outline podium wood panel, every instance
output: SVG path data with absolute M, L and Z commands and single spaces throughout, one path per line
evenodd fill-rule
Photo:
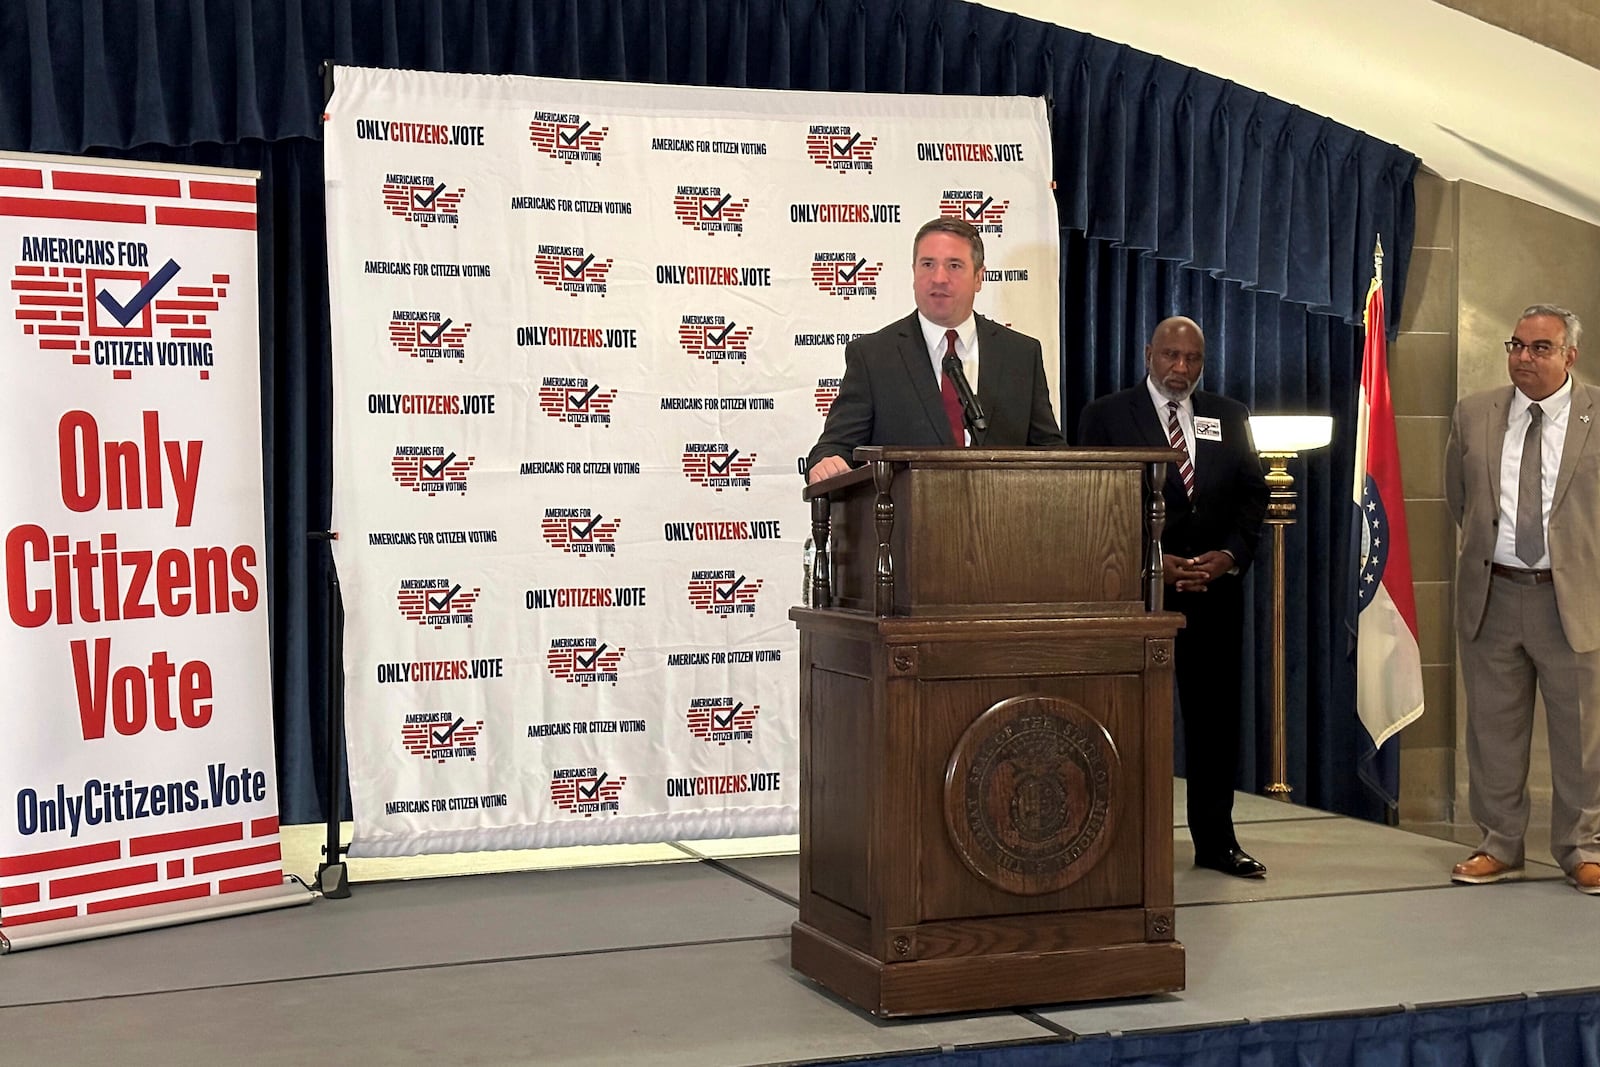
M 1182 618 L 1159 609 L 1158 551 L 1165 450 L 1031 451 L 863 449 L 868 467 L 808 489 L 828 568 L 813 585 L 823 602 L 790 612 L 801 632 L 801 900 L 790 956 L 796 969 L 877 1015 L 915 1015 L 1166 992 L 1183 988 L 1184 956 L 1173 927 L 1171 792 L 1172 639 Z

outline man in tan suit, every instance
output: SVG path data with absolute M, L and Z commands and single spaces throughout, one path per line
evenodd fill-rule
M 1578 383 L 1568 374 L 1578 355 L 1582 324 L 1572 312 L 1548 304 L 1525 308 L 1506 347 L 1511 385 L 1465 396 L 1455 408 L 1446 456 L 1445 496 L 1462 535 L 1456 587 L 1456 621 L 1466 700 L 1470 810 L 1483 835 L 1479 849 L 1452 871 L 1452 881 L 1479 885 L 1522 877 L 1529 810 L 1527 779 L 1536 686 L 1543 695 L 1547 714 L 1552 783 L 1551 850 L 1573 885 L 1586 894 L 1600 894 L 1600 605 L 1595 590 L 1600 554 L 1600 387 Z

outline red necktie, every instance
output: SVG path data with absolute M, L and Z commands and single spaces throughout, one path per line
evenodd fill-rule
M 953 379 L 949 373 L 941 373 L 941 392 L 943 404 L 956 446 L 965 446 L 965 436 L 962 406 Z M 946 330 L 947 355 L 959 367 L 960 359 L 956 353 L 957 331 L 953 329 Z

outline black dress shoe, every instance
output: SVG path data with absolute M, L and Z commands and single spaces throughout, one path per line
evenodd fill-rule
M 1264 878 L 1267 872 L 1266 867 L 1239 848 L 1235 847 L 1222 852 L 1196 855 L 1195 865 L 1240 878 Z

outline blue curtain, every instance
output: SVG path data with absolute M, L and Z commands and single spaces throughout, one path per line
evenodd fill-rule
M 1359 347 L 1346 325 L 1359 322 L 1374 233 L 1389 251 L 1388 309 L 1398 324 L 1412 236 L 1414 155 L 1228 81 L 1083 34 L 956 0 L 15 0 L 0 6 L 0 149 L 253 167 L 263 171 L 261 289 L 266 481 L 276 718 L 282 813 L 286 823 L 322 817 L 321 579 L 304 532 L 328 524 L 329 365 L 321 151 L 322 60 L 370 66 L 780 89 L 1047 96 L 1052 102 L 1053 161 L 1064 246 L 1064 419 L 1070 424 L 1086 398 L 1136 375 L 1132 362 L 1160 308 L 1182 309 L 1206 322 L 1214 359 L 1210 381 L 1262 408 L 1302 403 L 1348 415 Z M 1297 795 L 1336 810 L 1362 811 L 1353 793 L 1352 707 L 1333 677 L 1347 667 L 1322 630 L 1337 598 L 1341 549 L 1321 550 L 1339 523 L 1325 493 L 1338 494 L 1349 442 L 1309 464 L 1295 565 L 1312 592 L 1290 637 L 1308 701 L 1293 741 Z M 1249 656 L 1265 664 L 1267 650 L 1250 634 Z
M 1313 1019 L 1292 1019 L 1231 1026 L 1120 1036 L 1103 1036 L 1039 1044 L 950 1050 L 899 1057 L 835 1061 L 838 1067 L 1110 1067 L 1456 1067 L 1600 1067 L 1600 998 L 1587 994 L 1519 999 L 1480 1004 Z
M 1207 357 L 1202 386 L 1246 402 L 1255 414 L 1332 412 L 1339 427 L 1353 427 L 1360 372 L 1361 329 L 1272 295 L 1069 231 L 1063 235 L 1064 391 L 1068 440 L 1075 439 L 1077 414 L 1089 399 L 1139 383 L 1144 375 L 1143 347 L 1161 318 L 1180 313 L 1194 318 L 1207 333 Z M 1331 447 L 1300 458 L 1293 465 L 1298 521 L 1286 530 L 1286 571 L 1292 592 L 1286 602 L 1287 755 L 1294 798 L 1327 809 L 1378 818 L 1383 806 L 1353 775 L 1353 753 L 1360 751 L 1364 732 L 1354 713 L 1354 675 L 1346 657 L 1347 521 L 1354 445 L 1353 433 L 1337 433 Z M 1246 621 L 1239 788 L 1257 792 L 1271 780 L 1271 528 L 1247 580 L 1247 603 L 1255 604 Z

